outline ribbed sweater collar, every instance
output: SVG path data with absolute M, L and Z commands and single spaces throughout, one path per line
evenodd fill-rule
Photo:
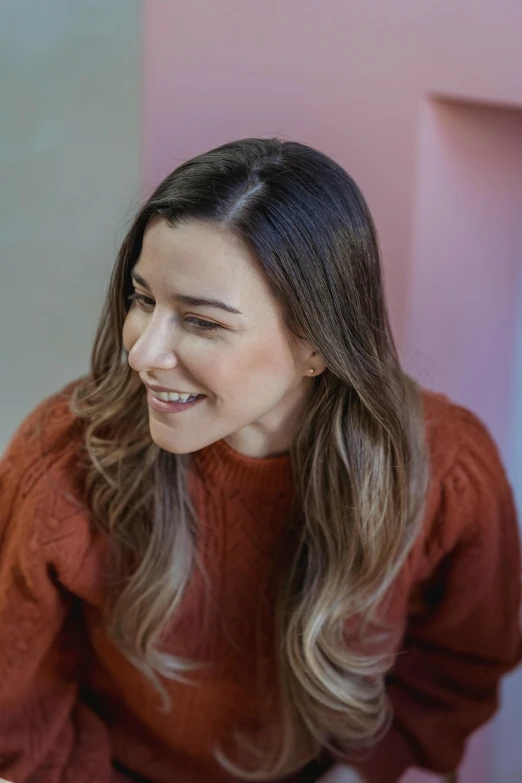
M 294 488 L 290 455 L 284 455 L 266 458 L 256 458 L 243 455 L 234 450 L 222 440 L 220 440 L 206 447 L 194 455 L 195 462 L 205 479 L 205 483 L 210 483 L 214 485 L 223 485 L 229 489 L 238 489 L 244 492 L 257 492 L 278 494 Z

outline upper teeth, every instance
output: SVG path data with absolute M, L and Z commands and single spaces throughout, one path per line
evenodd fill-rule
M 180 401 L 185 402 L 192 396 L 198 396 L 195 394 L 185 393 L 169 392 L 165 392 L 155 391 L 151 390 L 151 393 L 157 398 L 164 401 Z

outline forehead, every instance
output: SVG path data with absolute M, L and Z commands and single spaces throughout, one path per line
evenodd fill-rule
M 175 288 L 198 285 L 198 294 L 202 294 L 201 286 L 214 295 L 227 293 L 229 297 L 254 291 L 257 295 L 268 294 L 268 289 L 257 263 L 248 251 L 230 231 L 210 222 L 196 221 L 185 222 L 172 227 L 162 217 L 155 217 L 149 223 L 144 234 L 141 253 L 135 269 L 152 284 L 156 282 L 159 286 L 164 282 Z

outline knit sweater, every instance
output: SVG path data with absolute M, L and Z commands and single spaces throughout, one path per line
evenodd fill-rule
M 173 708 L 166 714 L 152 685 L 107 639 L 101 619 L 106 593 L 107 541 L 91 524 L 83 493 L 83 474 L 79 459 L 84 427 L 69 410 L 67 391 L 44 401 L 23 423 L 8 446 L 0 471 L 0 777 L 20 783 L 202 783 L 223 783 L 234 780 L 213 758 L 216 745 L 225 747 L 235 729 L 261 730 L 270 721 L 276 677 L 273 647 L 274 556 L 295 496 L 289 456 L 254 460 L 237 453 L 220 441 L 195 454 L 204 482 L 191 488 L 200 523 L 197 552 L 207 576 L 196 569 L 180 609 L 161 641 L 171 653 L 208 664 L 190 675 L 195 684 L 164 680 Z M 353 763 L 369 783 L 394 783 L 410 765 L 446 772 L 459 763 L 467 736 L 495 712 L 499 678 L 519 661 L 521 653 L 519 620 L 520 578 L 519 543 L 512 494 L 496 448 L 483 424 L 470 412 L 439 394 L 422 392 L 432 471 L 423 523 L 389 603 L 389 617 L 399 630 L 396 659 L 386 680 L 395 718 L 390 730 L 366 760 Z M 291 780 L 312 780 L 309 769 Z

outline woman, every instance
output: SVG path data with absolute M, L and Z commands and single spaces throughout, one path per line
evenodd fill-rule
M 520 660 L 519 601 L 519 545 L 511 491 L 493 442 L 478 418 L 441 395 L 422 390 L 401 369 L 388 322 L 375 230 L 363 197 L 350 177 L 328 157 L 302 144 L 246 138 L 187 161 L 165 179 L 137 215 L 120 250 L 94 347 L 90 376 L 41 404 L 16 433 L 2 465 L 0 608 L 0 775 L 18 783 L 147 781 L 153 783 L 247 780 L 395 782 L 413 764 L 445 773 L 458 765 L 467 736 L 495 712 L 499 679 Z

